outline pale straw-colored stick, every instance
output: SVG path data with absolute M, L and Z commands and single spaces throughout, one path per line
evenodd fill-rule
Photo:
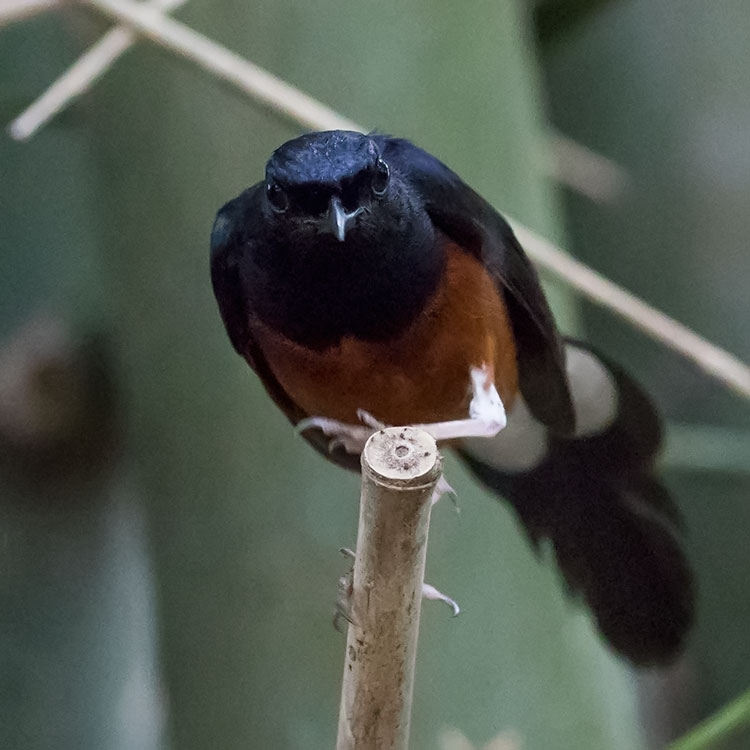
M 518 222 L 512 221 L 514 231 L 527 253 L 540 268 L 550 271 L 594 302 L 614 312 L 667 347 L 676 351 L 695 364 L 706 373 L 740 395 L 750 399 L 750 367 L 738 358 L 699 335 L 684 325 L 647 303 L 571 256 L 562 252 L 549 241 Z
M 36 100 L 8 125 L 8 132 L 13 138 L 20 141 L 29 139 L 43 126 L 85 92 L 112 67 L 115 62 L 138 40 L 138 35 L 132 28 L 120 25 L 109 31 L 91 47 Z M 186 0 L 153 0 L 149 4 L 163 12 L 169 12 L 183 5 Z
M 313 129 L 341 129 L 358 130 L 359 126 L 290 84 L 183 24 L 144 4 L 127 0 L 86 0 L 87 4 L 107 15 L 138 30 L 141 34 L 162 46 L 198 64 L 209 72 L 251 96 L 255 100 L 306 128 Z
M 599 204 L 615 203 L 623 197 L 629 187 L 629 178 L 622 166 L 565 135 L 552 129 L 547 135 L 547 150 L 542 165 L 553 179 Z

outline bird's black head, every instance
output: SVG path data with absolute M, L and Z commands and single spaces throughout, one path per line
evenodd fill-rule
M 344 242 L 348 231 L 356 226 L 358 217 L 377 209 L 376 204 L 386 198 L 391 180 L 390 169 L 373 139 L 360 133 L 349 131 L 330 131 L 304 135 L 284 144 L 274 152 L 266 167 L 266 199 L 272 212 L 285 217 L 281 222 L 290 228 L 295 225 L 311 227 L 314 233 L 329 233 L 340 242 Z
M 409 164 L 398 161 L 387 137 L 346 131 L 331 131 L 306 134 L 279 146 L 266 165 L 266 180 L 251 191 L 253 206 L 243 219 L 254 241 L 243 244 L 242 273 L 245 292 L 257 317 L 299 343 L 317 347 L 329 346 L 347 335 L 371 339 L 385 339 L 403 329 L 415 317 L 437 285 L 443 259 L 435 240 L 435 231 L 418 192 L 409 180 Z

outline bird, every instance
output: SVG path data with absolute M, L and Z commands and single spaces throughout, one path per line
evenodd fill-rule
M 651 401 L 625 370 L 580 340 L 564 337 L 558 330 L 534 268 L 505 218 L 444 163 L 408 140 L 377 133 L 335 130 L 306 133 L 280 145 L 266 162 L 265 176 L 219 210 L 211 234 L 210 267 L 214 295 L 231 344 L 257 374 L 270 397 L 313 447 L 335 464 L 358 471 L 364 440 L 381 425 L 420 425 L 458 455 L 479 482 L 510 505 L 535 550 L 550 546 L 567 592 L 587 605 L 606 644 L 636 667 L 669 664 L 682 653 L 694 616 L 694 578 L 683 547 L 684 527 L 676 504 L 653 468 L 662 440 L 662 423 Z

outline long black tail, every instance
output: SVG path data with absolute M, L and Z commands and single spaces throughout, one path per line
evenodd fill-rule
M 692 622 L 694 604 L 692 575 L 680 543 L 680 516 L 668 493 L 652 474 L 652 465 L 661 441 L 661 425 L 651 402 L 626 374 L 579 343 L 570 341 L 567 346 L 569 378 L 580 426 L 574 438 L 563 438 L 550 434 L 534 423 L 522 402 L 509 415 L 508 435 L 499 434 L 494 448 L 467 442 L 459 452 L 478 479 L 511 503 L 535 547 L 545 538 L 551 541 L 559 567 L 571 592 L 584 596 L 604 637 L 615 650 L 639 666 L 670 662 L 679 652 Z

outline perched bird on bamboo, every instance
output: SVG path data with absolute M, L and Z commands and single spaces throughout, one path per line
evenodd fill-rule
M 442 162 L 404 139 L 334 130 L 304 135 L 279 146 L 266 165 L 266 176 L 218 212 L 211 238 L 211 275 L 216 298 L 230 341 L 261 379 L 270 396 L 315 448 L 336 463 L 357 470 L 364 441 L 378 424 L 419 425 L 456 451 L 479 480 L 511 504 L 534 546 L 548 538 L 568 588 L 585 599 L 607 643 L 630 661 L 642 665 L 667 662 L 679 653 L 693 617 L 693 579 L 679 540 L 680 520 L 673 501 L 652 472 L 661 437 L 661 424 L 648 398 L 625 372 L 581 342 L 559 336 L 535 271 L 505 219 Z

